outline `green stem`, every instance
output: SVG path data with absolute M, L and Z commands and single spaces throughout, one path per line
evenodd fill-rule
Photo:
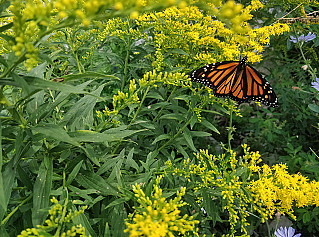
M 271 237 L 272 236 L 270 232 L 270 227 L 268 221 L 268 220 L 265 221 L 267 228 L 268 232 L 268 236 Z
M 316 74 L 314 70 L 311 66 L 312 65 L 308 64 L 307 59 L 306 59 L 302 49 L 302 44 L 300 44 L 299 47 L 300 51 L 304 61 L 305 61 L 305 64 L 309 67 L 309 71 L 311 75 L 313 78 L 313 79 L 316 78 Z
M 12 211 L 8 214 L 6 218 L 2 220 L 1 225 L 4 225 L 15 212 L 18 211 L 19 208 L 27 202 L 33 197 L 33 194 L 29 194 L 31 195 L 25 199 Z
M 232 123 L 233 107 L 233 103 L 230 99 L 231 103 L 230 110 L 230 118 L 228 132 L 228 149 L 230 152 L 231 148 L 231 142 L 230 142 L 232 138 L 232 130 L 233 132 Z
M 138 108 L 133 117 L 131 121 L 127 127 L 128 130 L 130 128 L 132 124 L 135 120 L 143 104 L 144 100 L 145 100 L 148 93 L 148 90 L 149 92 L 151 86 L 148 86 L 145 92 Z M 116 154 L 115 153 L 119 147 L 123 140 L 122 138 L 112 152 L 112 154 Z
M 160 151 L 165 147 L 168 145 L 178 137 L 185 129 L 190 123 L 191 122 L 194 115 L 184 124 L 184 125 L 173 137 L 159 148 L 158 151 Z
M 130 50 L 131 40 L 130 35 L 127 43 L 125 40 L 125 42 L 127 49 L 125 61 L 124 68 L 124 73 L 122 82 L 121 91 L 125 90 L 124 89 L 127 78 L 128 67 L 130 52 Z
M 60 235 L 60 233 L 62 229 L 63 225 L 67 210 L 68 198 L 68 190 L 65 184 L 65 171 L 63 171 L 63 187 L 66 192 L 66 196 L 64 204 L 62 213 L 57 230 L 54 236 L 55 237 L 59 237 Z
M 144 102 L 149 91 L 151 86 L 148 86 L 139 105 L 139 106 L 134 115 L 128 126 L 128 128 L 130 127 L 135 120 L 143 104 L 143 102 Z
M 76 60 L 79 73 L 81 74 L 82 72 L 81 67 L 82 69 L 81 65 L 80 60 L 79 62 L 78 56 L 76 52 L 73 52 L 74 55 Z

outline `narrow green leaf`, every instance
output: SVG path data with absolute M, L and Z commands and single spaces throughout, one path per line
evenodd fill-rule
M 44 212 L 43 209 L 49 208 L 49 201 L 52 184 L 53 170 L 53 159 L 49 157 L 45 157 L 42 162 L 39 169 L 37 178 L 34 185 L 33 195 L 33 199 L 32 220 L 33 226 L 42 225 L 45 219 L 48 214 L 45 210 Z
M 3 176 L 2 178 L 3 173 L 1 172 L 0 175 L 0 208 L 4 210 L 5 211 L 7 207 L 6 202 L 5 192 L 3 182 Z M 2 154 L 2 123 L 0 119 L 0 171 L 3 171 L 2 170 L 3 159 Z M 2 219 L 1 217 L 0 221 Z
M 106 222 L 105 226 L 104 237 L 111 237 L 110 229 L 108 223 Z
M 14 148 L 15 152 L 14 158 L 9 161 L 2 169 L 2 182 L 0 184 L 3 187 L 1 188 L 3 191 L 0 195 L 4 195 L 0 198 L 4 199 L 4 204 L 0 205 L 0 219 L 1 221 L 6 212 L 7 206 L 11 197 L 11 195 L 12 189 L 16 180 L 16 170 L 18 162 L 21 158 L 22 153 L 25 146 L 23 141 L 25 137 L 24 131 L 20 130 L 17 135 L 16 135 Z M 4 180 L 5 177 L 5 182 L 3 182 Z
M 72 220 L 75 225 L 80 225 L 80 224 L 85 228 L 86 236 L 92 235 L 90 236 L 94 237 L 98 237 L 97 236 L 90 223 L 87 218 L 85 214 L 81 213 L 81 214 L 73 218 L 73 220 Z M 77 210 L 75 206 L 73 204 L 72 208 L 74 212 L 75 211 Z
M 102 195 L 106 196 L 110 195 L 117 196 L 118 194 L 117 189 L 115 188 L 105 180 L 105 179 L 98 175 L 87 171 L 79 173 L 76 177 L 75 180 L 84 187 L 90 189 L 95 189 L 97 193 L 99 193 Z
M 105 209 L 111 208 L 112 207 L 126 202 L 130 200 L 132 198 L 128 197 L 120 197 L 122 198 L 118 198 L 113 201 L 106 206 Z
M 113 168 L 111 173 L 107 179 L 108 182 L 113 182 L 115 178 L 116 177 L 119 184 L 123 184 L 121 182 L 122 180 L 119 173 L 121 172 L 120 169 L 124 161 L 125 152 L 125 148 L 123 149 L 122 150 L 118 156 L 118 158 L 119 158 L 117 162 Z
M 146 131 L 146 129 L 142 129 L 140 130 L 129 130 L 119 131 L 115 133 L 111 133 L 108 131 L 101 133 L 96 132 L 87 130 L 78 130 L 77 132 L 71 133 L 70 134 L 75 141 L 82 142 L 108 142 L 120 140 L 126 137 L 130 136 L 134 134 L 142 131 Z
M 219 134 L 221 133 L 217 130 L 217 128 L 204 118 L 202 118 L 201 124 L 202 124 L 209 129 Z
M 20 164 L 19 163 L 17 167 L 17 171 L 19 178 L 19 180 L 30 190 L 34 189 L 33 188 L 33 182 L 30 178 L 28 174 L 24 171 L 25 170 L 21 168 Z
M 152 144 L 156 144 L 157 142 L 162 140 L 169 139 L 172 137 L 167 134 L 163 134 L 161 135 L 156 137 L 152 143 Z
M 213 135 L 211 133 L 200 131 L 190 131 L 191 136 L 194 137 L 207 137 Z
M 98 175 L 100 175 L 104 173 L 110 169 L 110 168 L 114 167 L 116 163 L 117 163 L 120 158 L 119 157 L 115 157 L 117 158 L 109 159 L 100 167 L 96 173 Z
M 82 165 L 83 161 L 82 159 L 74 168 L 71 172 L 68 177 L 65 185 L 68 186 L 70 185 L 77 175 Z
M 183 136 L 191 149 L 194 151 L 198 150 L 196 149 L 193 142 L 192 137 L 188 129 L 185 129 L 183 133 Z
M 40 78 L 27 76 L 23 76 L 24 80 L 31 86 L 32 86 L 36 89 L 46 89 L 50 88 L 51 90 L 55 90 L 65 92 L 77 94 L 88 94 L 88 92 L 86 92 L 77 88 L 76 86 L 69 85 L 65 83 L 61 83 L 57 82 L 44 80 Z
M 183 50 L 178 48 L 171 48 L 173 49 L 169 49 L 167 54 L 172 54 L 173 53 L 183 55 L 189 56 L 189 54 Z
M 133 157 L 134 151 L 134 146 L 129 152 L 128 156 L 127 154 L 126 165 L 128 165 L 130 167 L 134 168 L 138 173 L 139 169 L 139 165 L 134 161 Z
M 94 109 L 102 90 L 103 90 L 104 86 L 104 84 L 103 84 L 93 91 L 88 95 L 86 95 L 75 103 L 68 111 L 64 116 L 62 122 L 61 120 L 61 124 L 66 124 L 68 125 L 70 130 L 73 131 L 78 129 L 82 129 L 88 124 L 92 124 L 94 120 Z
M 3 237 L 10 237 L 10 236 L 7 232 L 5 228 L 5 225 L 1 225 L 0 228 L 0 236 Z
M 13 22 L 9 22 L 11 23 L 6 24 L 1 27 L 0 28 L 0 32 L 2 32 L 9 29 L 13 26 Z
M 117 77 L 112 75 L 102 74 L 104 73 L 93 72 L 88 71 L 83 73 L 78 74 L 74 74 L 64 75 L 62 78 L 66 81 L 81 79 L 86 78 L 91 78 L 89 79 L 96 78 L 100 78 L 112 80 L 120 81 L 120 78 Z
M 68 133 L 61 127 L 57 125 L 53 124 L 46 124 L 44 125 L 31 128 L 34 133 L 40 133 L 48 137 L 55 139 L 55 140 L 65 142 L 71 144 L 75 146 L 80 146 L 80 145 L 75 138 L 70 137 Z
M 181 114 L 172 113 L 170 114 L 166 114 L 160 117 L 160 119 L 167 119 L 174 120 L 183 121 L 185 120 L 185 116 L 184 116 Z

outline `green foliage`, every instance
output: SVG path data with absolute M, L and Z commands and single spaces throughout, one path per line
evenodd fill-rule
M 258 180 L 259 176 L 250 174 L 242 155 L 234 167 L 234 149 L 239 151 L 240 144 L 247 143 L 255 150 L 260 150 L 264 162 L 275 163 L 279 161 L 286 162 L 293 173 L 301 172 L 311 179 L 318 179 L 318 157 L 309 152 L 309 148 L 318 149 L 318 93 L 311 85 L 306 71 L 300 70 L 304 63 L 318 69 L 318 40 L 302 45 L 307 61 L 301 63 L 300 49 L 288 41 L 288 34 L 272 39 L 270 50 L 264 53 L 266 62 L 260 66 L 271 72 L 268 78 L 279 97 L 281 105 L 278 110 L 241 105 L 239 110 L 233 102 L 214 97 L 210 89 L 192 84 L 186 74 L 195 67 L 212 61 L 237 59 L 241 51 L 241 45 L 248 43 L 244 50 L 253 62 L 261 60 L 262 46 L 268 44 L 270 35 L 281 34 L 289 30 L 288 26 L 280 24 L 267 27 L 266 20 L 258 30 L 241 24 L 249 19 L 252 26 L 267 13 L 268 9 L 255 12 L 262 5 L 257 1 L 245 3 L 239 22 L 235 15 L 243 6 L 229 2 L 225 4 L 216 0 L 211 7 L 206 1 L 198 1 L 189 7 L 190 1 L 59 1 L 16 1 L 0 2 L 1 19 L 0 36 L 1 53 L 0 58 L 0 236 L 129 236 L 135 227 L 147 223 L 146 212 L 164 225 L 173 223 L 172 233 L 203 235 L 230 236 L 261 229 L 263 219 L 270 217 L 269 213 L 256 217 L 263 211 L 250 215 L 255 209 L 237 211 L 238 206 L 254 205 L 247 187 L 251 180 Z M 187 165 L 200 165 L 196 155 L 201 148 L 210 148 L 210 153 L 222 154 L 223 159 L 211 161 L 211 168 L 222 164 L 220 172 L 209 186 L 199 185 L 202 176 L 197 173 L 173 175 Z M 317 209 L 309 206 L 297 209 L 298 228 L 312 233 L 318 233 Z M 306 34 L 305 25 L 296 25 L 294 35 Z M 147 207 L 147 198 L 152 199 L 152 205 L 162 211 L 160 215 Z M 173 212 L 168 213 L 169 221 L 165 219 L 166 205 Z M 152 13 L 174 5 L 168 12 Z M 318 28 L 312 24 L 310 31 L 318 33 Z M 157 176 L 164 175 L 160 187 Z M 170 161 L 174 170 L 166 170 Z M 134 217 L 138 216 L 143 222 L 138 223 Z M 229 193 L 238 195 L 234 201 Z M 79 210 L 77 204 L 88 208 Z M 145 195 L 145 201 L 136 195 Z M 151 14 L 140 16 L 144 11 Z M 215 11 L 217 18 L 211 16 Z

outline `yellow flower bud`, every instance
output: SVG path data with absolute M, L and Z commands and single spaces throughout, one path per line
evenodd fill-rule
M 133 11 L 132 13 L 131 11 L 130 18 L 133 19 L 137 19 L 139 15 L 138 11 Z

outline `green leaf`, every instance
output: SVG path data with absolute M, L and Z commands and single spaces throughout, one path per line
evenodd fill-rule
M 70 185 L 77 175 L 82 165 L 83 161 L 82 159 L 74 168 L 71 172 L 68 177 L 65 185 L 68 186 Z
M 194 137 L 208 137 L 213 135 L 210 133 L 205 132 L 201 131 L 190 131 L 191 136 Z
M 102 133 L 86 130 L 79 130 L 76 132 L 70 133 L 70 134 L 75 141 L 82 142 L 102 142 L 100 143 L 107 142 L 116 141 L 132 135 L 139 132 L 144 131 L 147 129 L 135 130 L 128 130 L 120 131 L 112 133 L 111 129 Z
M 62 124 L 66 124 L 68 125 L 70 130 L 73 131 L 78 129 L 82 129 L 88 124 L 92 124 L 94 120 L 94 116 L 93 112 L 95 111 L 94 109 L 100 95 L 100 94 L 104 87 L 104 85 L 100 85 L 96 90 L 92 92 L 88 95 L 86 95 L 75 103 L 68 111 L 64 116 L 61 122 Z
M 87 94 L 89 93 L 80 89 L 75 86 L 69 85 L 68 84 L 51 81 L 44 80 L 40 78 L 36 77 L 25 76 L 23 77 L 26 82 L 35 89 L 47 89 L 56 90 L 58 91 L 71 93 L 78 94 Z
M 75 225 L 80 225 L 80 224 L 85 228 L 86 236 L 92 235 L 90 236 L 94 237 L 98 237 L 97 236 L 90 223 L 86 216 L 82 212 L 81 214 L 73 218 L 72 220 Z M 73 204 L 72 207 L 73 212 L 77 210 L 75 206 Z
M 139 166 L 135 161 L 133 158 L 134 150 L 134 146 L 129 152 L 129 154 L 127 156 L 126 163 L 125 161 L 126 165 L 130 166 L 127 168 L 131 167 L 134 168 L 138 173 L 139 169 Z
M 107 196 L 109 195 L 118 196 L 118 193 L 116 188 L 115 188 L 105 180 L 105 179 L 98 175 L 97 174 L 86 171 L 78 174 L 75 179 L 76 179 L 76 181 L 84 187 L 88 189 L 92 189 L 92 188 L 96 190 L 96 192 L 100 193 L 102 195 Z
M 185 139 L 190 148 L 194 151 L 198 151 L 197 150 L 194 145 L 191 134 L 190 133 L 188 129 L 185 129 L 183 133 L 183 136 Z
M 53 103 L 46 103 L 41 105 L 38 110 L 37 109 L 29 112 L 31 113 L 29 121 L 37 121 L 38 124 L 42 119 L 52 115 L 52 111 L 54 111 L 56 107 L 65 101 L 67 101 L 67 99 L 70 95 L 72 93 L 66 92 L 60 92 L 55 99 Z M 76 86 L 76 87 L 78 91 L 82 91 L 88 86 L 90 82 L 86 82 L 81 84 Z
M 45 210 L 44 212 L 43 209 L 49 208 L 49 201 L 52 184 L 53 170 L 53 159 L 48 157 L 45 157 L 42 162 L 39 169 L 37 178 L 34 185 L 33 196 L 32 222 L 33 226 L 42 225 L 45 219 L 48 214 Z
M 173 49 L 169 49 L 167 53 L 168 54 L 172 54 L 173 53 L 183 55 L 189 56 L 189 54 L 183 50 L 178 48 L 171 48 Z
M 202 118 L 201 124 L 202 124 L 209 129 L 217 133 L 217 134 L 221 134 L 220 133 L 217 129 L 217 128 L 204 118 Z
M 310 222 L 311 219 L 310 212 L 305 212 L 303 215 L 303 223 L 306 223 Z
M 152 143 L 152 144 L 156 144 L 157 142 L 163 140 L 172 138 L 171 137 L 171 136 L 167 134 L 162 134 L 158 136 L 157 136 Z
M 6 212 L 7 208 L 11 195 L 14 184 L 16 180 L 16 170 L 18 162 L 21 159 L 22 153 L 26 146 L 24 145 L 23 141 L 25 137 L 24 131 L 20 130 L 17 134 L 15 139 L 15 143 L 14 147 L 15 153 L 14 157 L 5 165 L 1 174 L 2 180 L 2 182 L 0 182 L 0 190 L 2 190 L 1 195 L 2 203 L 0 206 L 0 219 L 1 221 Z
M 98 175 L 100 175 L 104 173 L 110 169 L 111 168 L 113 168 L 118 161 L 118 160 L 122 158 L 118 156 L 118 157 L 111 159 L 107 159 L 106 161 L 106 158 L 104 164 L 100 167 L 96 173 Z
M 75 146 L 80 146 L 80 143 L 77 142 L 77 139 L 70 137 L 68 133 L 61 127 L 57 125 L 53 124 L 46 124 L 44 125 L 31 128 L 34 133 L 40 133 L 48 137 L 55 139 L 55 140 L 65 142 L 71 144 Z
M 13 26 L 13 22 L 11 22 L 7 24 L 0 27 L 0 32 L 2 32 L 9 29 Z
M 3 182 L 3 173 L 1 172 L 0 174 L 0 209 L 3 209 L 5 212 L 7 208 L 5 192 Z M 2 171 L 3 160 L 2 153 L 2 123 L 0 119 L 0 172 L 1 170 Z M 2 219 L 1 217 L 0 221 Z
M 128 197 L 121 197 L 116 199 L 110 203 L 104 208 L 107 209 L 113 207 L 126 202 L 130 200 L 131 198 L 127 196 Z
M 160 119 L 165 119 L 174 120 L 183 121 L 185 120 L 185 116 L 181 115 L 183 114 L 172 113 L 170 114 L 166 114 L 160 117 Z
M 112 75 L 109 75 L 97 72 L 87 71 L 87 72 L 76 74 L 71 74 L 62 76 L 62 77 L 65 81 L 76 80 L 82 79 L 85 78 L 91 78 L 89 79 L 96 78 L 101 79 L 115 80 L 120 81 L 120 78 L 117 77 Z
M 106 222 L 105 226 L 104 237 L 111 237 L 110 229 L 108 223 Z
M 319 113 L 319 106 L 315 104 L 309 104 L 308 107 L 313 111 L 317 113 Z

